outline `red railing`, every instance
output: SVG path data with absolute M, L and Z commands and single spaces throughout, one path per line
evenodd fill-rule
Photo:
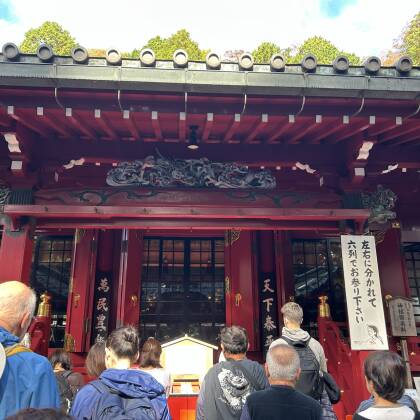
M 341 402 L 334 407 L 338 417 L 344 419 L 346 415 L 353 414 L 357 408 L 361 401 L 369 397 L 365 385 L 362 370 L 363 361 L 366 356 L 367 352 L 351 351 L 350 347 L 341 333 L 340 328 L 347 328 L 347 324 L 335 322 L 330 319 L 320 317 L 318 320 L 318 329 L 320 341 L 324 349 L 327 360 L 328 369 L 342 390 L 342 397 Z

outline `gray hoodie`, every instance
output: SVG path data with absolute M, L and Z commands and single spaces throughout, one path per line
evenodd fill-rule
M 295 330 L 290 329 L 283 327 L 282 331 L 282 335 L 292 341 L 309 341 L 308 345 L 310 349 L 311 349 L 320 365 L 320 370 L 327 372 L 327 367 L 326 360 L 323 348 L 320 343 L 309 335 L 309 333 L 301 329 Z M 275 346 L 281 344 L 289 344 L 284 340 L 280 338 L 271 343 L 270 349 Z

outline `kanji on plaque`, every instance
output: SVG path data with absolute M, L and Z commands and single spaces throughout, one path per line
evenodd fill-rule
M 392 335 L 398 337 L 404 337 L 417 336 L 417 330 L 415 321 L 413 301 L 411 299 L 404 297 L 395 297 L 388 300 L 388 306 L 390 315 L 391 327 Z
M 261 273 L 260 282 L 259 280 L 260 289 L 259 293 L 260 299 L 261 338 L 262 346 L 265 352 L 267 351 L 270 345 L 278 336 L 278 322 L 277 299 L 277 289 L 274 273 Z
M 350 332 L 351 346 L 352 350 L 377 350 L 388 349 L 388 344 L 378 266 L 374 236 L 368 236 L 342 235 L 341 240 L 343 267 Z
M 105 342 L 109 331 L 109 315 L 112 298 L 112 291 L 111 287 L 112 283 L 112 273 L 97 272 L 95 283 L 95 292 L 94 303 L 93 320 L 92 343 L 101 343 Z

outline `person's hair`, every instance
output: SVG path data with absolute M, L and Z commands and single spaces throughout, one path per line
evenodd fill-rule
M 132 326 L 126 326 L 115 329 L 109 336 L 106 341 L 106 348 L 112 350 L 116 357 L 122 359 L 129 359 L 132 363 L 136 362 L 138 357 L 139 351 L 139 337 L 138 332 L 136 328 Z
M 295 323 L 299 325 L 302 323 L 303 319 L 303 311 L 300 305 L 294 302 L 287 302 L 281 309 L 281 313 L 282 313 L 284 318 L 286 318 L 290 321 Z
M 395 403 L 401 398 L 404 393 L 405 385 L 407 381 L 407 374 L 405 365 L 403 360 L 398 354 L 388 351 L 377 351 L 370 354 L 366 359 L 364 363 L 364 373 L 367 379 L 372 382 L 373 387 L 376 393 L 385 400 Z
M 267 367 L 270 377 L 275 380 L 281 380 L 292 381 L 296 379 L 300 366 L 300 361 L 299 356 L 295 349 L 290 346 L 283 344 L 279 344 L 279 345 L 272 347 L 267 353 L 266 359 Z
M 139 360 L 139 367 L 155 367 L 162 368 L 160 362 L 160 358 L 162 350 L 160 342 L 156 339 L 150 336 L 144 343 L 141 350 Z
M 72 369 L 72 365 L 71 361 L 70 354 L 63 349 L 56 349 L 51 355 L 49 358 L 50 363 L 53 368 L 54 369 L 57 364 L 61 364 L 62 368 L 69 371 Z
M 26 313 L 31 317 L 34 316 L 36 304 L 36 295 L 33 289 L 20 282 L 14 281 L 0 283 L 0 316 L 4 318 L 14 327 L 18 325 Z
M 86 368 L 89 375 L 95 377 L 99 377 L 102 372 L 106 369 L 105 362 L 105 343 L 95 343 L 90 349 L 87 355 L 85 363 Z
M 373 330 L 376 336 L 377 336 L 379 332 L 378 328 L 374 325 L 369 325 L 371 324 L 367 325 L 367 328 L 369 328 Z
M 15 414 L 6 418 L 6 420 L 73 420 L 73 417 L 64 413 L 60 410 L 57 410 L 49 408 L 38 409 L 34 408 L 27 408 L 22 410 L 21 410 Z
M 247 352 L 248 348 L 248 337 L 246 329 L 242 327 L 238 326 L 224 327 L 221 332 L 221 343 L 223 346 L 225 352 L 232 354 L 242 354 Z

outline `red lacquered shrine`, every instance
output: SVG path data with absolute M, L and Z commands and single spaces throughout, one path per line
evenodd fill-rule
M 409 60 L 396 67 L 380 67 L 373 61 L 359 67 L 315 65 L 313 61 L 299 65 L 258 65 L 247 60 L 237 63 L 215 63 L 216 55 L 209 62 L 155 61 L 150 53 L 139 60 L 127 59 L 83 57 L 83 48 L 70 57 L 49 56 L 47 46 L 37 55 L 12 54 L 10 43 L 0 58 L 0 159 L 2 226 L 0 257 L 0 281 L 19 280 L 31 285 L 39 295 L 47 291 L 51 296 L 52 316 L 40 317 L 31 330 L 34 347 L 43 352 L 62 346 L 73 352 L 75 365 L 82 369 L 84 357 L 93 342 L 104 340 L 110 330 L 125 323 L 138 325 L 142 337 L 155 336 L 165 343 L 186 335 L 216 345 L 221 326 L 236 324 L 246 327 L 250 337 L 250 357 L 263 361 L 265 346 L 281 332 L 281 306 L 291 299 L 301 304 L 305 312 L 304 327 L 323 342 L 330 369 L 343 389 L 343 400 L 336 409 L 340 416 L 352 413 L 360 400 L 366 397 L 360 368 L 366 353 L 350 350 L 340 245 L 340 234 L 375 234 L 383 296 L 413 297 L 416 313 L 420 318 L 420 182 L 420 68 L 411 67 Z M 412 374 L 420 374 L 417 337 L 407 340 Z M 327 296 L 332 316 L 318 311 L 319 296 Z M 391 348 L 399 351 L 396 339 L 389 338 Z

